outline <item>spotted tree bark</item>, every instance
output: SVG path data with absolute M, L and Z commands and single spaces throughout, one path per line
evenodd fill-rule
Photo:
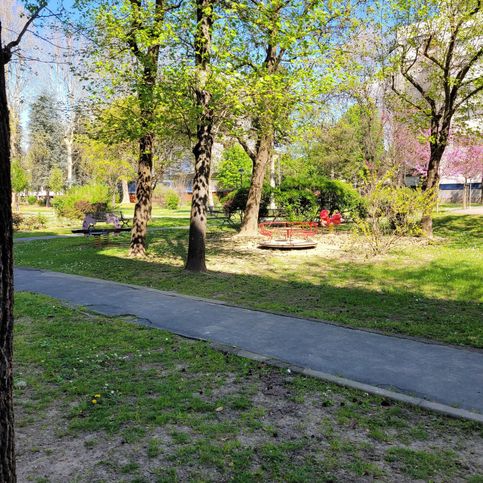
M 214 136 L 214 118 L 213 111 L 210 106 L 211 96 L 206 85 L 209 72 L 212 30 L 213 22 L 213 0 L 196 0 L 197 20 L 197 26 L 195 38 L 195 60 L 197 69 L 196 73 L 197 77 L 195 89 L 196 100 L 200 114 L 197 125 L 197 142 L 193 150 L 195 158 L 195 173 L 193 183 L 189 238 L 188 252 L 185 270 L 200 272 L 206 271 L 205 251 L 207 218 L 206 214 L 209 191 L 209 184 Z
M 130 254 L 134 256 L 141 256 L 145 254 L 146 245 L 147 225 L 151 214 L 152 192 L 152 179 L 153 135 L 146 135 L 140 138 L 139 145 L 140 153 L 138 165 L 138 169 L 136 193 L 136 202 L 134 212 L 133 226 L 131 233 Z
M 144 52 L 139 46 L 136 40 L 136 31 L 142 28 L 138 15 L 134 16 L 132 28 L 128 41 L 131 50 L 142 67 L 142 79 L 137 88 L 137 93 L 141 115 L 141 126 L 142 134 L 139 138 L 139 154 L 136 196 L 136 202 L 134 210 L 133 227 L 131 232 L 130 255 L 135 256 L 144 256 L 146 248 L 147 225 L 151 215 L 152 193 L 152 177 L 154 136 L 152 132 L 155 115 L 155 94 L 157 82 L 158 62 L 160 47 L 160 42 L 155 33 L 164 20 L 165 9 L 164 0 L 156 0 L 154 8 L 154 25 L 152 29 L 153 37 L 150 45 Z M 129 0 L 134 10 L 144 8 L 140 0 Z
M 186 264 L 186 269 L 190 271 L 201 272 L 206 271 L 205 251 L 206 229 L 207 218 L 206 213 L 207 203 L 209 195 L 209 182 L 212 152 L 213 142 L 213 130 L 212 117 L 209 112 L 204 117 L 204 123 L 199 125 L 197 132 L 198 141 L 193 150 L 195 157 L 195 174 L 193 184 L 190 223 L 188 252 Z M 209 103 L 209 98 L 200 101 L 204 103 Z

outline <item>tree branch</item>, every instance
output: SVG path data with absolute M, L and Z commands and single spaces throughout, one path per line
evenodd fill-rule
M 416 64 L 418 56 L 418 50 L 417 48 L 414 60 L 406 69 L 404 66 L 405 59 L 406 57 L 404 52 L 403 56 L 401 60 L 400 69 L 401 73 L 405 79 L 411 83 L 415 89 L 419 92 L 423 99 L 430 105 L 432 114 L 435 115 L 436 113 L 436 104 L 434 100 L 427 93 L 423 88 L 420 83 L 416 81 L 416 80 L 409 72 L 412 67 Z
M 248 145 L 248 144 L 245 139 L 238 135 L 236 135 L 237 140 L 242 147 L 253 162 L 257 161 L 256 160 L 256 154 Z
M 11 54 L 11 50 L 15 47 L 19 45 L 24 35 L 27 31 L 29 27 L 32 23 L 39 15 L 41 11 L 46 5 L 46 1 L 42 0 L 36 10 L 32 14 L 31 16 L 24 25 L 22 29 L 18 35 L 16 39 L 10 42 L 4 47 L 2 49 L 4 56 L 8 56 L 8 60 L 10 60 Z
M 444 71 L 445 69 L 444 65 L 437 59 L 433 56 L 429 54 L 429 48 L 433 37 L 434 36 L 430 35 L 425 45 L 425 47 L 423 53 L 424 57 L 425 57 L 431 61 L 441 69 Z
M 483 90 L 483 85 L 481 85 L 479 86 L 468 94 L 460 101 L 455 105 L 454 109 L 455 111 L 460 107 L 467 101 L 472 97 L 482 90 Z
M 391 90 L 402 99 L 410 105 L 418 110 L 422 111 L 423 110 L 421 107 L 414 103 L 401 92 L 396 89 L 395 84 L 395 78 L 394 74 L 391 78 Z

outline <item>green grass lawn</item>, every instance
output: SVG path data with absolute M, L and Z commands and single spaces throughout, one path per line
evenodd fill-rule
M 474 423 L 447 418 L 360 392 L 347 389 L 211 349 L 208 344 L 180 338 L 160 330 L 142 327 L 117 318 L 106 318 L 78 309 L 68 308 L 55 299 L 19 292 L 16 297 L 15 348 L 15 392 L 19 481 L 120 481 L 143 482 L 208 481 L 282 481 L 295 482 L 376 480 L 383 481 L 482 481 L 483 427 Z
M 14 238 L 19 238 L 36 236 L 55 235 L 70 234 L 72 229 L 80 228 L 82 224 L 82 220 L 77 221 L 58 218 L 52 208 L 27 205 L 20 205 L 20 213 L 25 217 L 36 216 L 40 214 L 46 218 L 46 226 L 40 229 L 28 231 L 24 230 L 18 231 L 14 233 Z M 154 228 L 168 228 L 189 227 L 190 209 L 185 207 L 177 210 L 170 210 L 157 207 L 153 207 L 152 214 L 152 218 L 149 223 L 149 227 Z M 122 205 L 113 212 L 121 211 L 126 218 L 133 218 L 134 205 Z M 209 226 L 216 226 L 220 223 L 216 220 L 209 220 Z
M 192 295 L 211 298 L 249 307 L 332 321 L 336 323 L 482 348 L 483 344 L 482 302 L 483 290 L 481 275 L 483 271 L 482 243 L 483 217 L 440 214 L 435 220 L 436 242 L 426 245 L 416 240 L 384 256 L 368 258 L 358 247 L 349 233 L 321 236 L 317 251 L 291 252 L 271 252 L 258 249 L 255 242 L 244 242 L 230 237 L 234 231 L 213 229 L 209 232 L 207 261 L 210 271 L 206 274 L 185 273 L 183 267 L 187 246 L 187 233 L 183 230 L 164 230 L 150 233 L 149 256 L 141 260 L 128 258 L 128 236 L 114 237 L 108 245 L 97 246 L 89 239 L 82 238 L 41 241 L 15 246 L 16 265 L 34 267 L 131 283 Z

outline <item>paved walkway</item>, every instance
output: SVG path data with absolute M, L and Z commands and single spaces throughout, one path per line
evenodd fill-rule
M 75 305 L 85 306 L 94 311 L 108 315 L 132 315 L 149 324 L 182 335 L 242 349 L 240 354 L 255 358 L 284 361 L 294 366 L 296 370 L 354 387 L 461 416 L 483 421 L 483 352 L 376 334 L 371 332 L 346 328 L 325 323 L 228 306 L 219 302 L 194 298 L 142 287 L 46 271 L 19 268 L 15 270 L 15 290 L 37 292 L 61 299 Z
M 14 237 L 14 242 L 18 243 L 19 242 L 27 242 L 47 240 L 77 237 L 84 237 L 84 234 L 66 234 L 62 235 L 46 235 L 26 237 Z M 177 230 L 188 230 L 190 226 L 175 226 L 171 227 L 152 227 L 148 228 L 148 232 L 158 231 Z
M 40 236 L 24 237 L 15 237 L 14 240 L 15 243 L 22 242 L 27 242 L 38 241 L 56 239 L 68 238 L 77 237 L 81 237 L 85 235 L 79 234 L 66 234 L 64 235 L 44 235 Z
M 472 206 L 465 209 L 454 209 L 448 210 L 448 213 L 453 214 L 474 215 L 483 215 L 483 206 Z

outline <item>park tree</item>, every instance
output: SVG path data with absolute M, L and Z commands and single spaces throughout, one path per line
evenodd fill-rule
M 391 46 L 393 54 L 391 61 L 391 90 L 412 109 L 411 121 L 423 130 L 428 132 L 427 141 L 429 145 L 430 154 L 422 186 L 424 191 L 436 191 L 439 185 L 441 161 L 447 147 L 452 126 L 466 112 L 477 112 L 481 107 L 481 92 L 483 85 L 481 74 L 483 49 L 481 42 L 481 31 L 482 17 L 481 0 L 413 0 L 389 2 L 391 19 L 386 22 L 393 30 L 395 39 Z M 432 236 L 432 225 L 431 206 L 427 207 L 422 218 L 422 227 L 427 236 Z
M 3 30 L 2 20 L 0 16 L 0 187 L 0 252 L 0 481 L 7 483 L 12 483 L 16 481 L 14 430 L 12 353 L 13 347 L 13 248 L 11 199 L 12 195 L 11 172 L 11 147 L 9 113 L 6 82 L 6 67 L 19 47 L 22 38 L 43 7 L 44 3 L 33 5 L 30 15 L 18 33 L 17 37 L 7 43 L 3 42 L 2 34 Z
M 215 126 L 214 111 L 212 105 L 212 93 L 209 88 L 209 78 L 211 74 L 211 64 L 213 25 L 215 18 L 215 0 L 195 0 L 196 23 L 194 36 L 195 80 L 194 87 L 195 101 L 197 109 L 196 132 L 196 143 L 193 149 L 193 153 L 195 157 L 195 173 L 193 182 L 188 251 L 185 269 L 194 272 L 206 271 L 205 252 L 207 212 L 207 206 L 212 155 L 215 133 Z
M 230 190 L 236 189 L 246 183 L 250 178 L 252 166 L 252 162 L 242 147 L 237 143 L 234 144 L 224 149 L 216 176 L 217 184 L 219 188 Z
M 441 173 L 445 176 L 460 176 L 464 178 L 463 195 L 463 207 L 466 208 L 468 201 L 471 203 L 472 198 L 470 186 L 471 186 L 471 180 L 479 179 L 481 184 L 483 184 L 483 145 L 480 137 L 474 135 L 471 136 L 467 134 L 464 136 L 452 133 L 450 137 L 450 142 L 443 157 L 441 165 Z M 480 203 L 483 198 L 483 187 L 480 187 Z
M 139 151 L 138 156 L 136 201 L 130 247 L 130 254 L 134 256 L 144 255 L 146 246 L 147 224 L 151 213 L 153 156 L 155 151 L 156 127 L 159 123 L 157 108 L 159 104 L 159 88 L 161 80 L 159 68 L 163 61 L 160 54 L 173 34 L 168 16 L 179 8 L 179 3 L 161 0 L 125 0 L 115 3 L 102 0 L 92 12 L 90 17 L 94 25 L 94 29 L 88 31 L 96 36 L 86 65 L 95 68 L 96 76 L 103 80 L 95 83 L 103 88 L 98 97 L 99 101 L 129 98 L 125 118 L 130 117 L 125 140 L 136 140 Z M 118 126 L 121 133 L 123 126 Z
M 64 132 L 58 108 L 54 99 L 49 93 L 43 93 L 35 99 L 32 105 L 30 114 L 29 125 L 30 144 L 27 156 L 29 167 L 31 171 L 32 181 L 32 188 L 39 190 L 43 188 L 47 191 L 46 201 L 49 202 L 49 190 L 50 192 L 49 180 L 53 169 L 56 168 L 64 169 L 66 152 L 64 141 Z
M 358 100 L 334 123 L 326 122 L 310 130 L 301 143 L 301 152 L 307 164 L 311 169 L 310 175 L 321 175 L 332 178 L 343 179 L 354 184 L 358 183 L 364 175 L 364 171 L 367 166 L 376 167 L 382 164 L 384 156 L 383 133 L 381 115 L 371 99 L 366 97 Z
M 11 146 L 11 155 L 13 159 L 21 159 L 22 155 L 22 132 L 21 119 L 25 112 L 26 101 L 26 87 L 31 69 L 31 67 L 25 57 L 32 53 L 38 46 L 35 38 L 32 32 L 28 30 L 22 39 L 22 51 L 17 51 L 13 62 L 9 62 L 6 66 L 6 84 L 9 103 L 10 130 Z M 24 19 L 28 12 L 21 3 L 15 0 L 3 0 L 0 4 L 0 17 L 6 27 L 3 34 L 4 42 L 7 42 L 15 36 L 22 28 L 25 21 Z
M 67 187 L 71 187 L 75 181 L 76 168 L 75 163 L 76 159 L 75 152 L 75 136 L 78 129 L 79 113 L 82 105 L 83 87 L 80 78 L 80 73 L 76 71 L 76 66 L 80 64 L 82 58 L 81 53 L 85 48 L 85 39 L 76 37 L 69 29 L 68 27 L 56 32 L 56 43 L 51 46 L 52 54 L 52 65 L 51 63 L 52 76 L 55 80 L 55 87 L 61 113 L 63 132 L 63 139 L 65 147 L 65 157 L 66 183 Z
M 83 172 L 86 173 L 85 178 L 88 176 L 89 181 L 99 184 L 107 185 L 113 198 L 113 205 L 116 201 L 119 182 L 124 186 L 122 203 L 129 203 L 128 182 L 135 178 L 136 173 L 135 168 L 137 159 L 136 152 L 136 146 L 131 142 L 108 143 L 102 138 L 100 139 L 84 134 L 76 136 L 76 144 L 78 148 L 80 156 L 80 166 Z
M 243 76 L 244 82 L 238 110 L 240 122 L 232 130 L 252 161 L 253 167 L 248 198 L 240 234 L 253 236 L 257 231 L 257 223 L 264 178 L 273 155 L 275 143 L 281 141 L 290 133 L 294 114 L 302 110 L 311 103 L 316 104 L 320 99 L 320 94 L 327 91 L 333 83 L 338 64 L 335 46 L 343 43 L 345 28 L 352 23 L 352 0 L 266 0 L 257 2 L 243 1 L 231 3 L 234 28 L 239 32 L 238 45 L 233 50 L 233 62 Z M 330 56 L 332 67 L 328 70 L 323 67 Z
M 413 126 L 407 124 L 398 119 L 397 115 L 388 114 L 387 124 L 388 128 L 387 145 L 387 164 L 394 174 L 395 180 L 398 186 L 404 185 L 406 175 L 415 175 L 419 176 L 423 175 L 426 171 L 429 158 L 429 147 L 426 138 L 425 132 L 421 131 L 415 130 Z
M 53 167 L 50 173 L 48 181 L 48 187 L 54 194 L 59 193 L 64 189 L 65 183 L 65 179 L 63 171 L 60 167 Z
M 11 179 L 12 187 L 13 203 L 16 209 L 19 210 L 19 194 L 27 189 L 29 185 L 29 181 L 27 172 L 21 165 L 18 159 L 14 159 L 12 156 L 11 171 Z
M 191 145 L 194 158 L 194 171 L 188 251 L 185 268 L 190 271 L 206 271 L 205 252 L 206 238 L 207 206 L 210 196 L 209 190 L 215 137 L 231 115 L 239 93 L 237 87 L 240 80 L 236 75 L 230 62 L 229 51 L 238 33 L 228 25 L 226 4 L 213 0 L 192 0 L 184 4 L 178 22 L 172 25 L 177 34 L 171 45 L 172 51 L 171 62 L 163 67 L 162 72 L 163 86 L 161 90 L 164 104 L 163 123 L 175 134 L 183 134 Z

